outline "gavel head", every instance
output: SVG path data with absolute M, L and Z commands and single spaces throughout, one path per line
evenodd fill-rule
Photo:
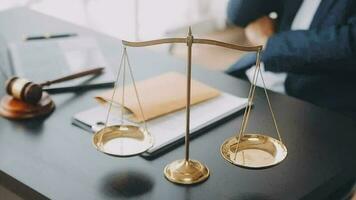
M 27 103 L 33 104 L 37 104 L 41 99 L 43 91 L 41 86 L 25 79 L 17 77 L 13 77 L 7 80 L 5 85 L 7 93 L 13 97 Z

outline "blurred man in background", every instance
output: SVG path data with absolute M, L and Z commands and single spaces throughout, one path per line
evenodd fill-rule
M 342 112 L 356 119 L 356 0 L 230 0 L 228 8 L 228 21 L 235 25 L 245 27 L 245 33 L 252 45 L 264 45 L 261 68 L 267 88 L 306 100 L 320 106 L 325 107 Z M 227 73 L 234 76 L 251 80 L 253 73 L 256 56 L 248 53 L 230 68 Z M 256 84 L 262 86 L 261 81 Z

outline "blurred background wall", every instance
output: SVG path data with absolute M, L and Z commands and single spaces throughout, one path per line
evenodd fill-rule
M 0 11 L 21 6 L 79 25 L 101 32 L 120 39 L 131 40 L 141 40 L 156 39 L 161 37 L 180 36 L 185 36 L 187 32 L 188 26 L 193 26 L 193 36 L 214 39 L 237 44 L 247 44 L 242 29 L 237 27 L 226 27 L 226 12 L 228 0 L 0 0 Z M 197 45 L 193 47 L 193 63 L 206 67 L 210 69 L 223 71 L 236 61 L 242 54 L 241 52 L 222 48 L 212 47 L 205 45 Z M 165 52 L 180 58 L 185 58 L 186 54 L 186 50 L 184 45 L 176 45 L 172 46 L 156 46 L 152 48 L 156 51 Z
M 208 24 L 215 29 L 220 29 L 225 27 L 225 12 L 227 4 L 227 0 L 0 0 L 0 10 L 11 8 L 19 6 L 24 6 L 37 11 L 80 25 L 108 34 L 115 37 L 131 40 L 136 39 L 148 39 L 162 36 L 180 29 L 190 24 Z

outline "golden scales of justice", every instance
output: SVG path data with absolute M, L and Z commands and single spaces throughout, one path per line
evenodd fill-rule
M 264 90 L 268 104 L 278 136 L 278 140 L 262 134 L 253 134 L 245 133 L 249 119 L 255 94 L 256 84 L 259 74 L 264 82 L 260 68 L 260 58 L 262 46 L 256 46 L 250 47 L 231 44 L 213 40 L 194 38 L 190 28 L 186 38 L 170 38 L 139 42 L 134 42 L 122 41 L 124 48 L 118 73 L 108 111 L 104 128 L 95 133 L 93 137 L 93 144 L 98 150 L 111 156 L 126 157 L 141 154 L 153 146 L 154 140 L 148 131 L 143 111 L 131 67 L 126 50 L 126 46 L 133 47 L 142 47 L 163 44 L 182 43 L 187 45 L 187 72 L 186 114 L 185 145 L 185 158 L 174 161 L 164 168 L 164 175 L 169 181 L 180 184 L 193 184 L 205 181 L 209 176 L 209 169 L 199 161 L 190 159 L 189 155 L 190 129 L 190 110 L 191 88 L 191 71 L 192 49 L 192 44 L 202 44 L 213 45 L 242 51 L 257 52 L 256 64 L 256 68 L 248 96 L 248 104 L 245 109 L 240 129 L 238 133 L 224 142 L 221 147 L 221 154 L 226 161 L 238 166 L 248 168 L 264 168 L 273 166 L 281 162 L 286 158 L 287 150 L 281 139 L 277 124 L 268 95 L 267 91 L 264 86 Z M 143 121 L 143 128 L 142 126 L 124 122 L 125 90 L 125 82 L 126 66 L 128 66 L 129 72 L 135 91 L 136 98 L 139 105 Z M 117 125 L 108 125 L 108 122 L 112 107 L 116 89 L 118 88 L 121 71 L 123 71 L 122 89 L 121 123 Z

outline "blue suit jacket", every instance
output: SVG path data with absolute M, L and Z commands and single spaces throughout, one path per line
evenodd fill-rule
M 276 72 L 287 72 L 288 74 L 285 84 L 287 94 L 309 101 L 320 106 L 329 108 L 340 111 L 356 118 L 356 0 L 322 0 L 320 5 L 314 17 L 309 30 L 300 30 L 294 31 L 290 30 L 292 22 L 303 0 L 230 0 L 228 11 L 228 18 L 230 22 L 240 26 L 245 26 L 250 22 L 262 16 L 274 11 L 278 13 L 278 32 L 268 40 L 267 44 L 263 53 L 262 57 L 266 70 Z M 249 62 L 250 58 L 247 57 L 236 63 L 230 70 L 230 74 L 234 74 L 234 69 L 238 68 L 240 69 L 252 65 L 255 61 Z

